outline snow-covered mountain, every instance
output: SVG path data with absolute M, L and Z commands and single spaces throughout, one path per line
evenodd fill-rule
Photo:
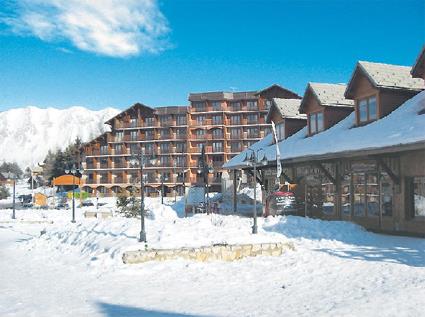
M 64 149 L 79 136 L 83 141 L 88 141 L 107 130 L 109 127 L 103 123 L 115 115 L 120 111 L 112 108 L 108 108 L 98 111 L 93 111 L 83 107 L 72 107 L 64 110 L 54 108 L 42 109 L 35 107 L 27 107 L 23 108 L 18 108 L 0 112 L 0 161 L 16 162 L 23 168 L 34 165 L 44 160 L 48 150 Z

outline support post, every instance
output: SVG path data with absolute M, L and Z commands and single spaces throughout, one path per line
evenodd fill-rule
M 233 170 L 233 213 L 236 214 L 237 212 L 237 171 L 235 170 Z

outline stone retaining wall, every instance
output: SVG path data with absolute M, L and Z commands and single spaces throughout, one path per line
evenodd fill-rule
M 292 243 L 264 243 L 260 244 L 228 245 L 217 245 L 194 248 L 166 249 L 159 249 L 130 251 L 124 252 L 122 259 L 125 264 L 131 264 L 142 263 L 150 261 L 160 261 L 176 259 L 183 259 L 199 261 L 203 262 L 208 261 L 220 260 L 225 261 L 232 261 L 241 259 L 245 257 L 266 256 L 279 256 L 287 250 L 294 250 L 294 247 Z

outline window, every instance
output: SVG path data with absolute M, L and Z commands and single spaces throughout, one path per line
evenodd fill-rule
M 365 182 L 366 178 L 365 173 L 355 173 L 353 175 L 354 197 L 354 216 L 365 216 L 366 208 Z
M 116 132 L 115 139 L 116 142 L 118 142 L 122 141 L 124 137 L 124 133 L 122 132 Z
M 240 152 L 242 148 L 242 146 L 241 142 L 232 142 L 231 145 L 231 152 L 235 153 L 236 152 Z
M 169 115 L 162 115 L 159 117 L 160 123 L 161 126 L 170 125 L 171 123 L 171 116 Z
M 222 110 L 221 103 L 220 101 L 213 101 L 211 102 L 212 108 L 213 111 L 218 111 Z
M 247 136 L 250 138 L 257 138 L 259 137 L 258 128 L 247 128 Z
M 161 166 L 169 166 L 169 157 L 167 156 L 161 156 L 160 158 L 160 162 Z
M 177 138 L 186 138 L 186 129 L 182 128 L 178 128 L 180 129 L 176 129 L 176 134 Z
M 248 110 L 258 110 L 258 108 L 257 101 L 255 100 L 251 100 L 247 102 L 247 106 Z
M 186 117 L 185 115 L 177 115 L 176 118 L 176 124 L 179 125 L 186 125 L 187 122 Z
M 161 129 L 160 132 L 160 136 L 162 139 L 166 138 L 170 138 L 170 134 L 168 129 Z
M 176 152 L 179 153 L 185 153 L 186 151 L 186 144 L 181 142 L 177 143 L 176 144 Z
M 130 127 L 134 128 L 137 127 L 137 119 L 135 118 L 131 118 L 130 121 Z
M 272 104 L 272 101 L 270 100 L 266 100 L 265 102 L 266 110 L 269 110 Z
M 169 143 L 162 143 L 161 142 L 160 147 L 161 154 L 168 153 L 169 153 Z
M 377 119 L 377 106 L 376 97 L 375 96 L 367 98 L 358 101 L 358 122 L 361 123 L 369 122 Z
M 199 125 L 203 125 L 205 121 L 205 116 L 201 115 L 202 116 L 197 116 L 196 119 L 197 124 Z
M 155 121 L 153 117 L 147 117 L 146 119 L 145 117 L 144 123 L 145 121 L 145 126 L 153 126 L 155 125 L 154 122 Z
M 242 136 L 242 129 L 240 128 L 230 128 L 231 139 L 232 138 L 241 138 Z
M 221 142 L 213 142 L 212 144 L 212 148 L 213 152 L 223 152 L 223 143 Z
M 284 140 L 285 138 L 285 127 L 284 122 L 283 122 L 276 124 L 276 132 L 278 141 Z
M 206 110 L 206 106 L 205 102 L 194 102 L 193 101 L 192 106 L 196 112 L 204 112 Z
M 139 145 L 137 144 L 130 144 L 130 154 L 135 154 L 139 152 Z
M 186 164 L 186 158 L 183 156 L 178 156 L 175 158 L 176 166 L 180 167 L 184 167 Z
M 240 111 L 241 109 L 241 103 L 239 102 L 231 102 L 231 110 L 234 111 Z
M 102 145 L 100 149 L 100 154 L 103 155 L 107 155 L 108 153 L 108 146 L 106 145 Z
M 223 123 L 222 116 L 220 115 L 214 115 L 216 116 L 212 116 L 212 124 L 216 125 L 221 124 Z
M 131 141 L 137 141 L 138 137 L 138 132 L 136 131 L 131 131 L 130 133 L 130 137 Z
M 153 130 L 147 130 L 145 133 L 145 139 L 148 140 L 152 140 L 154 139 L 154 135 Z
M 323 208 L 322 210 L 324 214 L 326 214 L 331 215 L 335 213 L 336 190 L 335 185 L 331 182 L 325 177 L 322 177 L 322 186 L 323 204 Z
M 153 154 L 154 150 L 154 145 L 152 144 L 145 144 L 144 148 L 145 150 L 145 154 Z
M 240 124 L 241 122 L 241 117 L 238 115 L 234 115 L 232 116 L 231 117 L 231 124 Z
M 197 138 L 199 139 L 204 137 L 205 133 L 205 131 L 201 129 L 197 129 L 195 133 L 196 137 Z
M 425 217 L 425 177 L 421 176 L 423 177 L 414 177 L 412 178 L 413 186 L 413 216 L 416 217 Z
M 213 128 L 212 133 L 214 139 L 218 139 L 223 138 L 223 133 L 221 129 L 214 129 Z
M 342 213 L 346 215 L 350 215 L 351 213 L 351 194 L 350 190 L 351 184 L 350 186 L 351 180 L 351 175 L 349 174 L 345 174 L 347 175 L 344 175 L 342 180 L 341 183 L 341 205 Z
M 206 146 L 202 143 L 198 143 L 197 146 L 198 151 L 201 152 L 203 147 Z
M 248 123 L 258 123 L 258 115 L 256 114 L 248 114 L 247 119 Z
M 120 145 L 116 145 L 114 146 L 115 154 L 116 155 L 118 155 L 122 154 L 122 146 Z
M 385 216 L 392 216 L 393 203 L 392 198 L 393 200 L 393 184 L 388 174 L 386 173 L 382 173 L 381 180 L 381 197 L 382 215 Z
M 308 121 L 309 125 L 309 129 L 310 135 L 312 135 L 324 130 L 324 117 L 323 112 L 319 112 L 315 113 L 311 113 L 308 115 L 309 119 Z

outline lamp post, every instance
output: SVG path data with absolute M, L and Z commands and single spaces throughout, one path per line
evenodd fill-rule
M 16 193 L 16 176 L 15 174 L 11 172 L 7 172 L 6 174 L 5 172 L 5 177 L 13 181 L 13 206 L 12 219 L 16 219 L 16 197 L 15 199 Z
M 164 202 L 164 175 L 162 174 L 160 174 L 161 188 L 161 203 L 163 206 Z
M 65 169 L 65 173 L 68 174 L 72 175 L 73 179 L 72 194 L 72 218 L 71 222 L 74 223 L 76 222 L 75 217 L 75 177 L 77 173 L 81 173 L 80 174 L 83 172 L 83 168 L 82 167 L 76 168 L 74 164 L 71 169 Z M 81 191 L 80 193 L 80 198 L 81 196 Z
M 174 201 L 176 204 L 177 198 L 177 178 L 176 167 L 177 165 L 175 159 L 173 162 L 173 169 L 174 185 Z
M 261 148 L 256 150 L 249 148 L 247 150 L 247 155 L 245 160 L 246 160 L 249 165 L 253 167 L 254 173 L 254 200 L 253 223 L 252 232 L 253 234 L 257 234 L 258 230 L 257 223 L 257 199 L 256 195 L 257 181 L 257 166 L 260 162 L 262 166 L 267 165 L 267 160 L 265 156 L 265 152 L 263 158 L 258 163 L 258 153 L 261 151 L 265 151 Z
M 209 213 L 209 208 L 207 208 L 208 202 L 209 193 L 208 186 L 209 186 L 208 181 L 208 174 L 213 172 L 214 171 L 212 167 L 207 164 L 206 160 L 205 149 L 203 145 L 202 146 L 201 155 L 198 167 L 198 174 L 203 176 L 204 186 L 204 207 L 206 212 Z
M 145 242 L 147 241 L 146 237 L 145 222 L 145 217 L 144 219 L 145 214 L 144 209 L 145 209 L 144 194 L 144 179 L 143 170 L 145 162 L 145 154 L 143 149 L 142 148 L 140 152 L 138 155 L 134 155 L 130 160 L 130 164 L 134 166 L 139 165 L 140 169 L 140 179 L 141 203 L 140 207 L 141 225 L 141 229 L 139 238 L 139 242 Z M 154 165 L 155 159 L 153 156 L 150 160 L 151 164 Z

